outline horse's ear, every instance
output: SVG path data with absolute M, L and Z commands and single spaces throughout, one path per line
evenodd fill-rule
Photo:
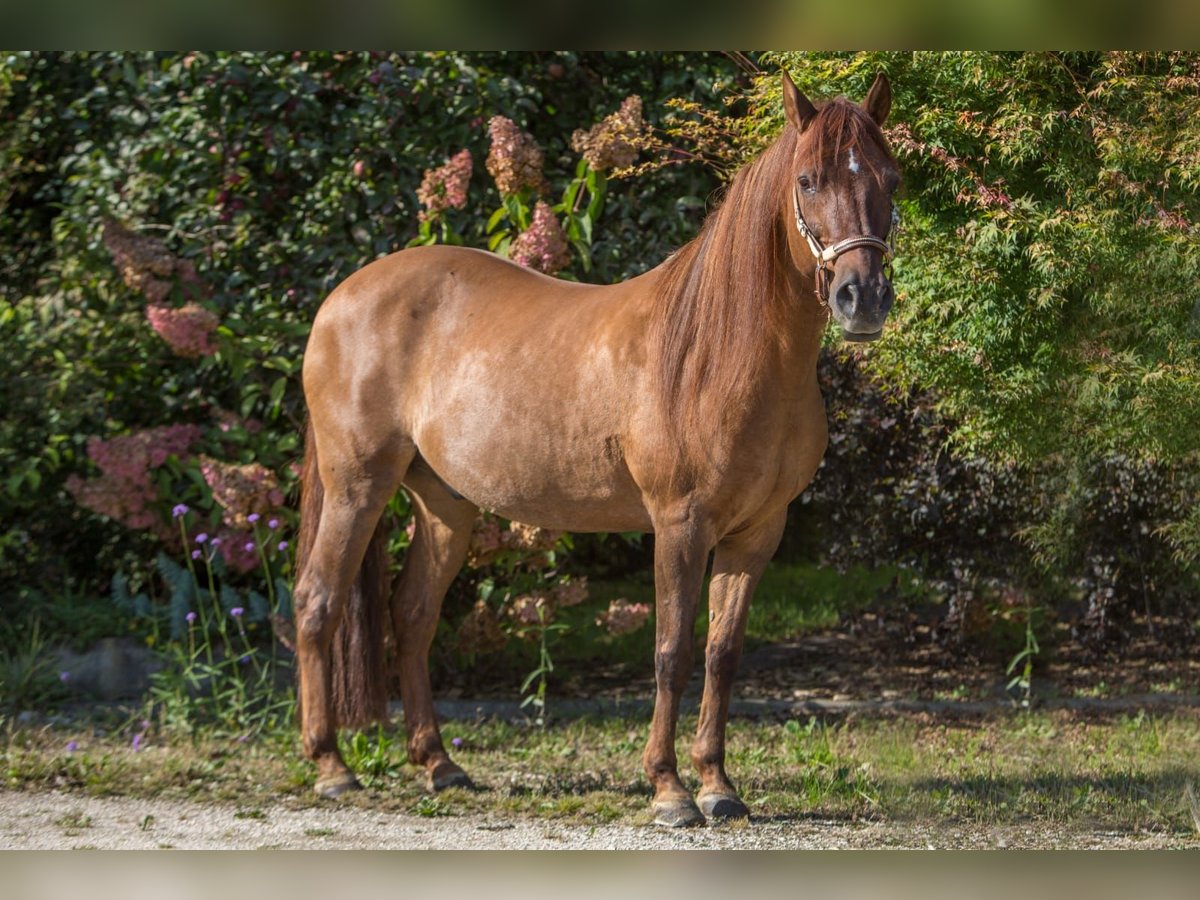
M 877 125 L 882 126 L 886 120 L 890 111 L 892 103 L 892 94 L 888 78 L 883 72 L 879 72 L 862 104 L 863 108 Z
M 785 69 L 782 73 L 782 82 L 785 113 L 788 121 L 801 132 L 805 130 L 815 116 L 817 111 L 811 102 L 801 93 L 792 80 Z

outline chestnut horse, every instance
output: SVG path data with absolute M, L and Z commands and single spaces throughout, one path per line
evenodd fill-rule
M 894 298 L 887 274 L 897 170 L 880 128 L 891 107 L 891 87 L 880 73 L 861 106 L 842 98 L 815 107 L 783 74 L 786 125 L 778 140 L 738 174 L 697 237 L 652 271 L 619 284 L 600 286 L 556 280 L 479 250 L 442 246 L 412 248 L 373 262 L 338 285 L 317 313 L 304 359 L 303 382 L 309 410 L 296 599 L 301 731 L 305 753 L 318 765 L 317 793 L 330 798 L 358 784 L 336 749 L 336 727 L 361 727 L 386 715 L 385 639 L 393 641 L 411 762 L 425 767 L 432 790 L 471 783 L 444 748 L 435 715 L 427 661 L 444 594 L 463 563 L 478 510 L 553 530 L 654 532 L 656 697 L 644 762 L 657 823 L 676 826 L 748 814 L 725 770 L 725 725 L 751 596 L 782 535 L 788 505 L 810 482 L 826 447 L 827 425 L 816 373 L 818 351 L 831 313 L 848 340 L 877 338 Z M 678 775 L 675 742 L 680 699 L 692 670 L 693 628 L 709 553 L 713 556 L 704 683 L 698 730 L 690 753 L 702 783 L 695 802 Z M 388 604 L 382 513 L 401 485 L 412 498 L 416 530 Z

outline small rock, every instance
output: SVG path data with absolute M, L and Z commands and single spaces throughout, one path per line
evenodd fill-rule
M 163 667 L 163 661 L 149 649 L 128 638 L 104 638 L 84 654 L 77 654 L 67 649 L 58 650 L 58 669 L 71 674 L 63 681 L 70 689 L 108 700 L 142 697 L 149 687 L 151 675 Z

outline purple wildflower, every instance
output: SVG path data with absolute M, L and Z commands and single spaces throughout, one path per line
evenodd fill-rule
M 250 663 L 251 658 L 249 654 L 245 654 L 240 658 L 240 662 L 242 665 L 246 665 Z
M 62 671 L 59 675 L 60 681 L 65 684 L 71 679 L 71 673 L 68 671 Z
M 143 740 L 143 733 L 141 732 L 135 734 L 132 740 L 131 744 L 133 751 L 140 751 Z
M 282 552 L 286 550 L 289 545 L 287 541 L 280 541 L 278 545 L 278 550 Z
M 464 742 L 463 738 L 459 737 L 454 737 L 451 742 L 453 747 L 457 748 L 461 748 L 463 746 Z
M 244 613 L 244 607 L 233 607 L 230 611 L 230 615 L 234 618 L 240 618 Z
M 253 541 L 245 542 L 244 549 L 247 553 L 252 553 L 256 549 L 256 545 Z
M 78 748 L 78 743 L 74 740 L 72 740 L 67 743 L 66 748 L 66 752 L 70 753 L 75 752 Z
M 267 524 L 269 529 L 274 530 L 280 525 L 278 518 L 271 518 Z
M 178 504 L 172 508 L 172 518 L 178 518 L 184 516 L 189 512 L 189 507 L 185 504 Z
M 197 613 L 194 611 L 190 611 L 186 614 L 185 618 L 189 625 L 195 622 L 197 618 Z
M 202 557 L 202 553 L 199 549 L 192 551 L 191 558 L 194 560 L 198 560 Z
M 195 542 L 199 544 L 203 544 L 208 541 L 209 537 L 206 533 L 200 533 L 194 538 Z
M 211 546 L 215 548 L 220 546 L 222 542 L 222 538 L 216 537 L 211 540 Z
M 260 518 L 260 514 L 256 513 L 250 513 L 247 517 L 247 521 L 252 524 L 256 523 Z

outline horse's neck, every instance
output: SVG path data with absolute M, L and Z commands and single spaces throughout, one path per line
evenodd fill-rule
M 776 288 L 780 293 L 779 301 L 786 311 L 787 326 L 780 337 L 777 356 L 778 366 L 776 377 L 781 378 L 783 386 L 802 384 L 815 377 L 817 359 L 830 315 L 829 307 L 820 301 L 815 292 L 815 270 L 803 271 L 787 264 Z

